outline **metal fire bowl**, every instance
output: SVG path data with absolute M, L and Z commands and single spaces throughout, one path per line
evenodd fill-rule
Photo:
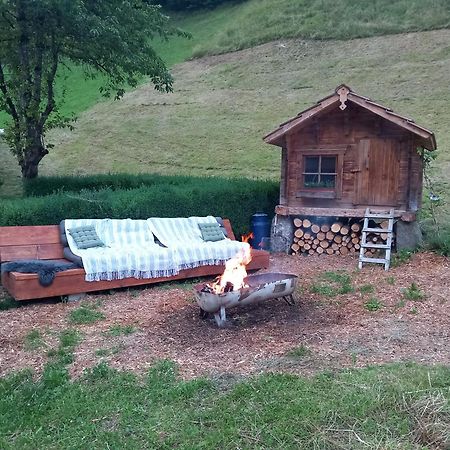
M 294 303 L 293 295 L 296 285 L 298 277 L 296 275 L 280 273 L 267 273 L 265 274 L 247 276 L 244 281 L 248 287 L 243 288 L 239 290 L 218 294 L 208 292 L 204 292 L 205 284 L 199 284 L 194 287 L 194 291 L 197 302 L 203 313 L 212 313 L 219 327 L 225 326 L 226 316 L 225 309 L 243 305 L 254 304 L 270 299 L 283 297 L 290 304 Z

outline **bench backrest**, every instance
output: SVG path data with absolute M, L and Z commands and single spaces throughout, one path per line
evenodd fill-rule
M 0 227 L 0 263 L 10 261 L 22 259 L 59 259 L 63 258 L 63 247 L 60 238 L 59 225 L 49 225 L 47 226 L 18 226 Z M 230 239 L 235 239 L 229 220 L 225 219 L 224 224 Z
M 47 226 L 20 226 L 0 227 L 0 262 L 11 261 L 21 259 L 58 259 L 63 258 L 63 249 L 60 238 L 59 226 L 55 225 Z

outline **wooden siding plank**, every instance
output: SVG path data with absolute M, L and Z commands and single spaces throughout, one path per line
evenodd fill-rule
M 42 244 L 55 244 L 60 243 L 59 225 L 47 225 L 45 226 L 13 226 L 1 227 L 0 240 L 0 247 L 11 245 L 31 245 L 39 243 Z
M 38 259 L 38 245 L 29 245 L 25 246 L 9 246 L 0 248 L 0 262 L 4 262 L 25 259 Z

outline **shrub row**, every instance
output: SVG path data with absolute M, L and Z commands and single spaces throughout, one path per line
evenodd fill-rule
M 272 215 L 279 196 L 279 186 L 277 182 L 240 179 L 200 178 L 169 177 L 168 183 L 161 180 L 158 184 L 129 189 L 102 188 L 98 190 L 60 191 L 50 195 L 3 201 L 0 205 L 0 226 L 17 225 L 35 225 L 56 224 L 64 218 L 122 218 L 179 217 L 212 215 L 229 218 L 237 236 L 249 230 L 251 215 L 259 211 Z M 63 189 L 76 185 L 76 179 L 68 179 L 69 183 Z M 38 182 L 44 187 L 45 178 Z M 179 182 L 175 183 L 176 178 Z
M 170 176 L 155 174 L 140 174 L 136 175 L 123 173 L 115 174 L 103 174 L 73 177 L 74 176 L 63 176 L 41 177 L 24 181 L 24 196 L 43 196 L 60 192 L 80 192 L 84 190 L 99 190 L 105 188 L 109 188 L 114 190 L 121 189 L 133 189 L 145 186 L 167 185 L 176 186 L 195 186 L 199 187 L 209 180 L 201 177 L 179 176 Z M 213 178 L 219 183 L 224 182 L 229 183 L 228 179 Z

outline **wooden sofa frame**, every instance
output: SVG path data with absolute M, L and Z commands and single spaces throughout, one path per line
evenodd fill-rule
M 191 269 L 181 270 L 178 275 L 160 278 L 142 279 L 128 278 L 120 280 L 86 282 L 84 269 L 78 268 L 56 273 L 55 279 L 50 286 L 44 287 L 40 285 L 37 274 L 31 273 L 6 272 L 2 274 L 1 281 L 3 286 L 15 300 L 22 300 L 39 299 L 58 296 L 67 296 L 95 291 L 156 283 L 160 282 L 221 274 L 224 269 L 224 265 L 208 265 Z M 63 255 L 63 246 L 61 242 L 59 226 L 54 224 L 47 226 L 20 226 L 0 227 L 0 263 L 23 259 L 38 259 L 43 260 L 54 259 L 66 261 Z M 246 269 L 251 270 L 269 267 L 269 253 L 265 251 L 252 249 L 252 260 Z M 224 224 L 229 238 L 235 240 L 230 221 L 225 219 Z

